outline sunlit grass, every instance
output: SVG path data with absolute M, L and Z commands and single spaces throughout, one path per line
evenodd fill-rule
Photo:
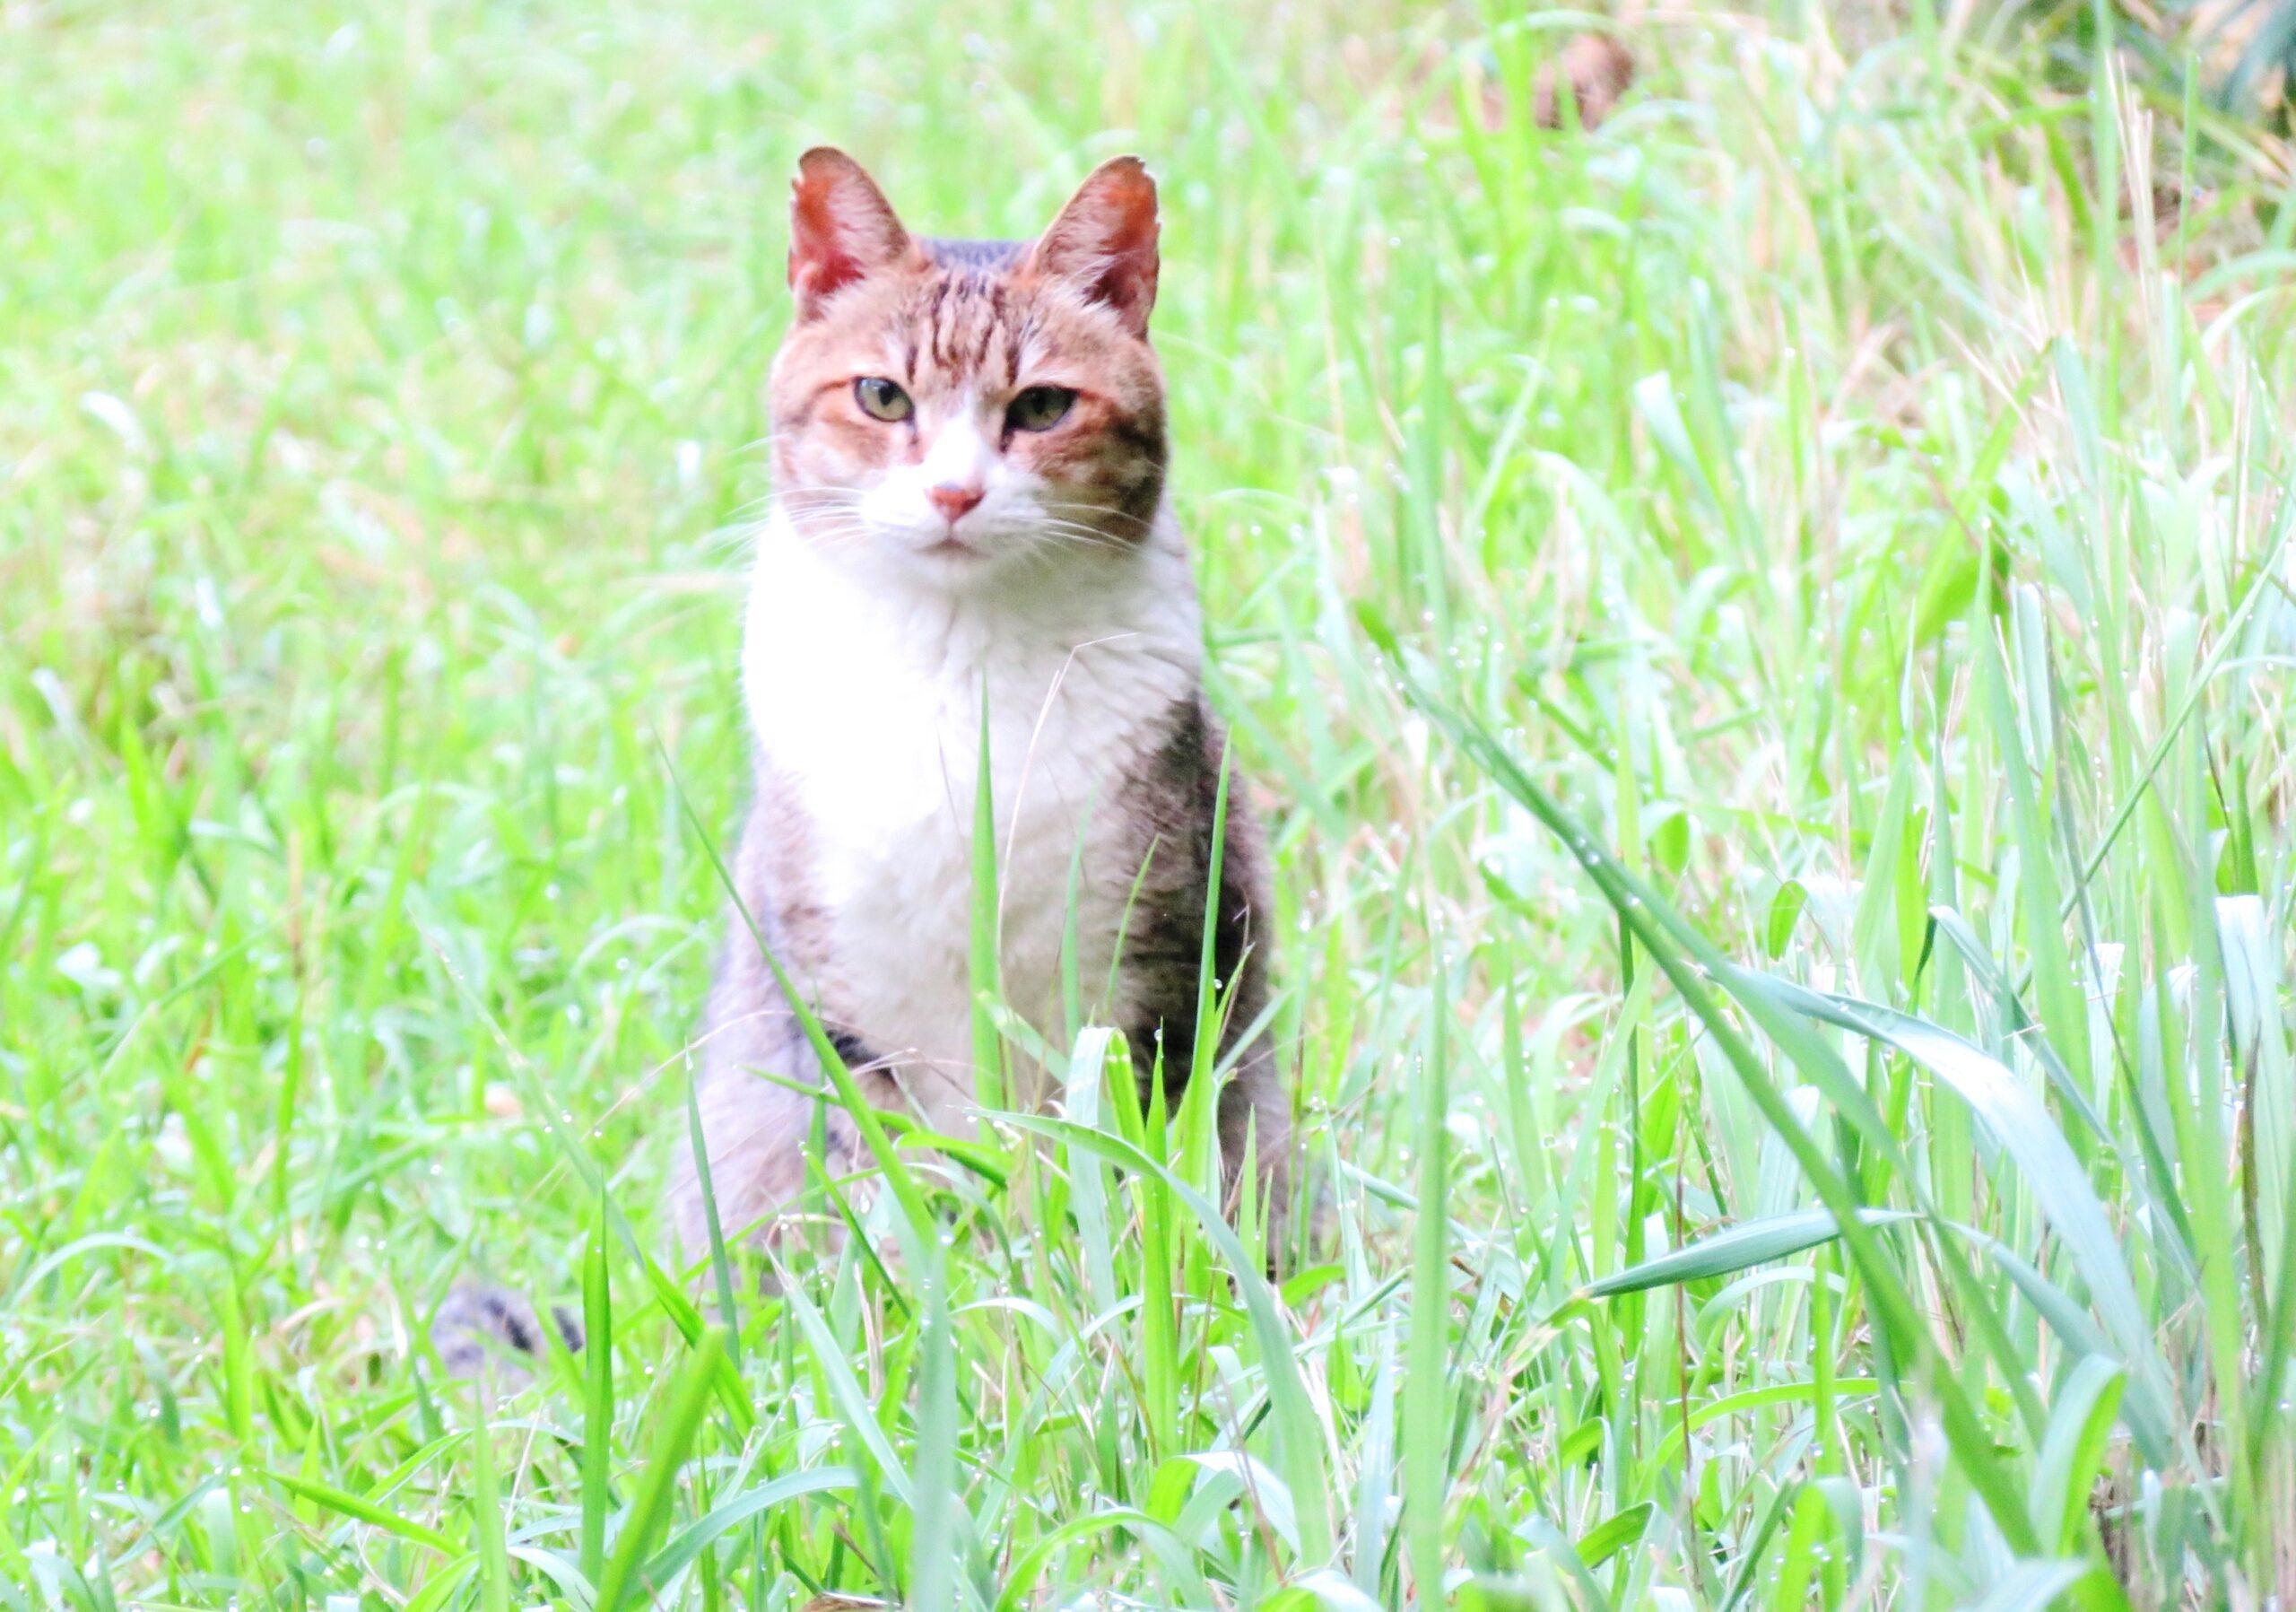
M 802 1605 L 831 1591 L 926 1608 L 2296 1605 L 2296 1036 L 2291 1036 L 2296 169 L 2284 147 L 2109 79 L 2065 97 L 2007 32 L 1829 22 L 1828 8 L 1645 16 L 1629 103 L 1592 134 L 1534 127 L 1532 80 L 1571 20 L 1311 5 L 1252 20 L 1208 5 L 407 10 L 0 12 L 0 1603 L 75 1607 Z M 1201 1102 L 1138 1113 L 1120 1040 L 1042 1048 L 987 1003 L 983 1029 L 1049 1064 L 1060 1103 L 928 1151 L 888 1120 L 882 1172 L 817 1181 L 785 1274 L 678 1266 L 661 1207 L 746 762 L 734 668 L 744 524 L 763 497 L 761 381 L 778 326 L 785 178 L 812 139 L 853 148 L 920 226 L 1028 233 L 1099 156 L 1146 153 L 1168 208 L 1158 323 L 1222 710 L 1279 859 L 1278 1022 L 1299 1075 L 1306 1197 L 1272 1279 L 1218 1215 Z M 470 1274 L 586 1316 L 589 1346 L 488 1391 L 442 1380 L 425 1344 L 430 1313 Z

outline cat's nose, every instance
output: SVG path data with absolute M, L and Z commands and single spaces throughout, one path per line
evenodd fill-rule
M 927 492 L 928 501 L 951 526 L 982 501 L 986 490 L 978 485 L 964 485 L 950 483 L 943 483 L 932 486 Z

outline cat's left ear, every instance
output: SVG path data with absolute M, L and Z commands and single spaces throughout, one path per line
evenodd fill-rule
M 1157 194 L 1154 181 L 1138 158 L 1126 155 L 1101 163 L 1086 179 L 1033 248 L 1028 266 L 1033 274 L 1068 282 L 1115 310 L 1134 335 L 1144 338 L 1156 292 L 1159 266 Z

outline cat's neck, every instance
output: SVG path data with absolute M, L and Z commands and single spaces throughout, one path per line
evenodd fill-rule
M 752 658 L 762 653 L 789 669 L 796 656 L 818 655 L 825 679 L 857 655 L 889 658 L 918 675 L 977 684 L 984 669 L 1031 678 L 1091 645 L 1097 660 L 1148 658 L 1195 675 L 1201 656 L 1201 621 L 1193 578 L 1177 526 L 1161 511 L 1149 536 L 1136 545 L 1048 552 L 1027 563 L 999 567 L 975 585 L 946 586 L 863 554 L 832 552 L 799 533 L 778 510 L 760 534 L 747 624 Z

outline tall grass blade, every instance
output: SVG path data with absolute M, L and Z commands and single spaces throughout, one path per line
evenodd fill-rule
M 1433 970 L 1425 1048 L 1419 1080 L 1418 1197 L 1404 1399 L 1405 1523 L 1419 1607 L 1431 1609 L 1446 1604 L 1442 1521 L 1450 1483 L 1451 1403 L 1450 1381 L 1452 1299 L 1448 1259 L 1448 1129 L 1447 1015 L 1441 961 Z
M 597 1586 L 596 1612 L 620 1612 L 624 1606 L 648 1604 L 662 1585 L 649 1578 L 644 1569 L 650 1550 L 666 1528 L 677 1479 L 701 1425 L 725 1346 L 723 1328 L 712 1327 L 686 1358 L 662 1409 L 648 1456 Z
M 1979 1049 L 1935 1025 L 1875 1005 L 1822 995 L 1777 981 L 1778 995 L 1813 1016 L 1894 1046 L 1928 1069 L 1969 1106 L 2016 1163 L 2050 1225 L 2066 1244 L 2121 1359 L 2128 1364 L 2150 1410 L 2166 1418 L 2172 1392 L 2116 1234 L 2085 1172 L 2039 1102 L 2006 1067 Z
M 607 1199 L 600 1193 L 596 1217 L 586 1243 L 583 1262 L 585 1390 L 580 1483 L 580 1517 L 578 1564 L 583 1578 L 595 1586 L 604 1567 L 606 1518 L 611 1505 L 612 1438 L 614 1399 L 613 1353 L 615 1341 L 606 1256 L 609 1229 Z
M 489 1401 L 491 1396 L 491 1380 L 481 1379 L 474 1395 L 475 1418 L 472 1433 L 473 1472 L 472 1503 L 482 1612 L 509 1612 L 510 1599 L 509 1569 L 500 1488 L 494 1463 Z
M 1170 1169 L 1121 1138 L 1048 1116 L 1015 1116 L 1013 1123 L 1163 1183 L 1191 1215 L 1228 1265 L 1228 1273 L 1244 1303 L 1265 1383 L 1279 1454 L 1277 1467 L 1292 1498 L 1303 1563 L 1319 1565 L 1331 1558 L 1333 1546 L 1328 1494 L 1318 1419 L 1274 1294 L 1260 1269 L 1260 1261 L 1247 1251 L 1215 1205 L 1179 1180 Z
M 736 1308 L 731 1267 L 716 1199 L 699 1104 L 697 1082 L 686 1082 L 688 1138 L 697 1192 L 700 1196 L 721 1324 L 726 1329 L 727 1353 L 737 1371 L 741 1362 L 739 1311 Z
M 2093 1355 L 2083 1358 L 2062 1385 L 2038 1463 L 2032 1516 L 2037 1531 L 2049 1548 L 2072 1555 L 2081 1550 L 2094 1484 L 2100 1475 L 2126 1374 L 2118 1363 Z
M 1841 1229 L 1830 1211 L 1810 1209 L 1737 1225 L 1584 1285 L 1578 1295 L 1591 1298 L 1606 1297 L 1736 1273 L 1836 1239 Z M 1881 1226 L 1917 1218 L 1911 1211 L 1861 1210 L 1857 1218 L 1867 1226 Z
M 1481 724 L 1430 697 L 1407 668 L 1403 673 L 1405 691 L 1418 707 L 1512 797 L 1563 841 L 1721 1049 L 1746 1091 L 1826 1205 L 1869 1288 L 1893 1358 L 1917 1359 L 1928 1338 L 1918 1309 L 1894 1262 L 1863 1224 L 1852 1187 L 1825 1157 L 1770 1079 L 1756 1054 L 1708 991 L 1702 980 L 1717 978 L 1806 1076 L 1817 1079 L 1849 1118 L 1862 1102 L 1869 1124 L 1857 1128 L 1893 1162 L 1897 1152 L 1885 1127 L 1832 1055 L 1758 991 L 1744 989 L 1752 977 L 1735 968 L 1651 891 L 1631 876 L 1541 789 Z M 1933 1372 L 1926 1385 L 1937 1400 L 1948 1440 L 2000 1531 L 2014 1549 L 2030 1552 L 2036 1545 L 2017 1479 L 1999 1456 L 1971 1401 L 1951 1372 Z M 1394 639 L 1372 617 L 1365 625 L 1391 647 Z
M 741 1526 L 796 1498 L 853 1487 L 854 1473 L 843 1467 L 826 1467 L 786 1474 L 724 1501 L 667 1541 L 646 1564 L 640 1580 L 651 1585 L 666 1585 L 713 1544 Z

